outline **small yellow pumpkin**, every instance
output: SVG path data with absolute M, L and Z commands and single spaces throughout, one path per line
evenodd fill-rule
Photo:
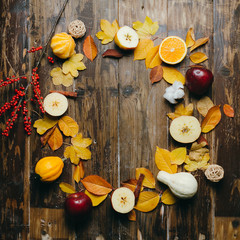
M 56 156 L 49 156 L 41 159 L 37 162 L 35 169 L 35 173 L 39 175 L 40 176 L 42 181 L 46 182 L 50 182 L 55 180 L 61 175 L 64 165 L 63 160 L 60 158 Z
M 62 59 L 65 59 L 71 57 L 75 52 L 75 42 L 73 38 L 68 34 L 64 32 L 56 34 L 55 34 L 51 40 L 51 44 L 50 45 L 54 54 L 58 57 Z

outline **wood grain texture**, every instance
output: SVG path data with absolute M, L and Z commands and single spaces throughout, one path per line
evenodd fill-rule
M 110 196 L 90 213 L 88 218 L 83 221 L 74 222 L 66 216 L 64 209 L 65 194 L 59 188 L 59 182 L 66 182 L 75 186 L 76 190 L 80 190 L 83 186 L 73 182 L 73 167 L 69 160 L 65 161 L 63 174 L 55 182 L 48 184 L 40 182 L 34 175 L 34 168 L 39 158 L 51 155 L 56 155 L 62 157 L 65 146 L 54 152 L 48 147 L 40 148 L 40 139 L 35 129 L 30 137 L 25 137 L 21 117 L 8 138 L 0 137 L 0 214 L 1 218 L 0 239 L 56 239 L 60 240 L 73 239 L 119 239 L 202 240 L 240 239 L 239 219 L 240 213 L 240 181 L 239 148 L 240 118 L 238 110 L 240 101 L 239 96 L 239 47 L 240 31 L 239 26 L 240 12 L 239 1 L 213 0 L 131 0 L 103 0 L 99 1 L 87 0 L 69 0 L 54 33 L 67 32 L 68 23 L 79 18 L 85 23 L 87 31 L 83 38 L 76 40 L 76 51 L 82 53 L 83 42 L 89 34 L 93 37 L 99 52 L 97 58 L 92 62 L 85 57 L 83 61 L 88 69 L 81 71 L 71 87 L 54 86 L 49 73 L 53 67 L 61 66 L 63 61 L 56 58 L 49 47 L 43 57 L 38 70 L 42 94 L 46 96 L 50 90 L 78 91 L 78 99 L 69 99 L 69 108 L 67 114 L 78 122 L 80 131 L 84 136 L 94 139 L 91 146 L 92 160 L 84 161 L 85 175 L 97 174 L 117 188 L 121 182 L 135 177 L 135 167 L 147 167 L 156 177 L 158 170 L 154 161 L 156 146 L 171 150 L 183 145 L 173 141 L 168 132 L 170 121 L 165 114 L 174 111 L 174 107 L 164 100 L 163 95 L 169 84 L 164 81 L 152 85 L 149 79 L 150 70 L 146 70 L 145 61 L 133 61 L 132 52 L 120 59 L 102 58 L 101 54 L 110 48 L 116 48 L 114 41 L 107 45 L 102 45 L 95 35 L 100 29 L 100 19 L 106 19 L 111 22 L 117 18 L 120 26 L 127 25 L 131 26 L 134 21 L 144 22 L 146 16 L 159 23 L 159 28 L 154 45 L 158 45 L 165 36 L 176 35 L 185 39 L 188 28 L 193 26 L 196 39 L 209 36 L 210 42 L 196 50 L 205 53 L 209 59 L 203 64 L 214 72 L 214 85 L 206 94 L 212 98 L 215 104 L 229 103 L 235 110 L 235 118 L 228 118 L 223 113 L 221 123 L 211 132 L 205 135 L 210 145 L 211 163 L 217 163 L 224 167 L 225 178 L 220 183 L 212 183 L 206 180 L 203 172 L 199 170 L 193 173 L 199 184 L 199 190 L 195 198 L 185 201 L 180 201 L 173 206 L 161 204 L 153 211 L 149 213 L 137 212 L 137 222 L 130 222 L 127 218 L 114 212 L 111 206 Z M 15 75 L 30 74 L 39 59 L 40 53 L 26 54 L 26 50 L 41 45 L 45 45 L 64 0 L 47 1 L 43 0 L 31 0 L 7 1 L 1 0 L 0 5 L 0 54 L 0 79 Z M 13 94 L 14 86 L 0 89 L 0 108 Z M 184 74 L 191 63 L 188 57 L 175 67 Z M 183 104 L 196 103 L 198 98 L 186 92 Z M 39 118 L 37 106 L 29 103 L 33 122 Z M 0 117 L 0 131 L 4 128 L 8 116 L 4 115 Z M 53 57 L 55 61 L 54 66 L 48 62 L 47 56 Z M 157 183 L 158 189 L 164 189 L 164 185 Z M 195 108 L 194 115 L 202 120 Z M 70 143 L 70 138 L 63 138 L 66 143 Z M 28 97 L 33 95 L 29 90 Z

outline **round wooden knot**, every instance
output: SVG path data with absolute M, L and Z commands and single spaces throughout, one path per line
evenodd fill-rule
M 213 165 L 209 165 L 205 172 L 205 177 L 206 175 L 207 179 L 213 182 L 219 182 L 224 176 L 224 169 L 220 166 L 216 164 L 211 164 Z
M 80 20 L 75 20 L 73 21 L 69 24 L 68 29 L 70 35 L 75 38 L 80 38 L 84 36 L 86 32 L 85 24 Z

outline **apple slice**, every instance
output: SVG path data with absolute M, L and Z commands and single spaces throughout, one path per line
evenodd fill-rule
M 139 40 L 139 38 L 137 32 L 133 29 L 127 26 L 124 26 L 119 29 L 114 38 L 114 40 L 117 46 L 122 49 L 125 50 L 131 50 L 136 48 L 138 44 Z
M 181 116 L 179 117 L 174 119 L 171 124 L 170 127 L 170 133 L 173 138 L 177 141 L 183 143 L 189 143 L 193 142 L 198 139 L 201 133 L 201 127 L 199 122 L 196 117 L 190 116 Z
M 134 207 L 135 203 L 135 197 L 133 192 L 128 188 L 124 187 L 119 187 L 121 188 L 117 188 L 113 193 L 111 199 L 112 206 L 115 211 L 121 213 L 127 213 L 131 211 Z
M 62 94 L 58 93 L 53 92 L 55 93 L 51 93 L 46 96 L 43 103 L 44 110 L 50 115 L 53 116 L 60 116 L 65 113 L 68 107 L 68 101 L 66 97 Z

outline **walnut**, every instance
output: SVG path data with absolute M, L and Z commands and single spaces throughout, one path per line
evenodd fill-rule
M 75 38 L 80 38 L 84 36 L 86 32 L 86 29 L 84 23 L 80 20 L 75 20 L 73 21 L 69 24 L 68 29 L 70 35 Z
M 205 177 L 206 175 L 207 179 L 213 182 L 219 182 L 224 176 L 224 169 L 220 166 L 216 164 L 211 164 L 213 165 L 209 165 L 205 172 Z

